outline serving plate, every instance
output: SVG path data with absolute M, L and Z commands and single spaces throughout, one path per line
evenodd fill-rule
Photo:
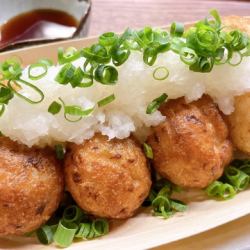
M 183 200 L 188 203 L 188 210 L 183 213 L 178 213 L 169 219 L 165 220 L 161 218 L 152 216 L 149 210 L 145 209 L 138 211 L 137 215 L 130 219 L 117 222 L 111 221 L 111 231 L 108 235 L 101 238 L 89 241 L 83 241 L 75 242 L 69 249 L 79 249 L 83 250 L 102 249 L 102 250 L 109 249 L 138 249 L 146 249 L 183 239 L 211 229 L 239 218 L 244 216 L 250 214 L 250 189 L 240 193 L 233 199 L 226 201 L 221 201 L 209 200 L 202 191 L 193 191 L 191 190 L 183 194 Z M 21 58 L 24 65 L 36 62 L 39 58 L 52 58 L 56 63 L 57 52 L 57 48 L 61 46 L 66 47 L 72 46 L 79 48 L 89 45 L 96 41 L 96 37 L 81 39 L 71 40 L 21 49 L 9 52 L 0 53 L 0 62 L 13 56 L 17 56 Z M 44 246 L 38 243 L 35 238 L 14 237 L 16 238 L 0 239 L 0 249 L 27 249 L 31 250 L 36 249 L 55 249 L 54 245 Z

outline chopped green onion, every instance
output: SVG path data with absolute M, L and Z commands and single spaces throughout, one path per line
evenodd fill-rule
M 53 241 L 53 232 L 50 226 L 46 225 L 45 225 L 41 227 L 36 231 L 36 235 L 40 243 L 45 244 L 43 245 L 48 245 L 52 243 Z
M 73 241 L 75 235 L 77 231 L 78 227 L 75 223 L 71 223 L 60 220 L 56 231 L 53 238 L 56 245 L 57 245 L 60 247 L 66 247 L 70 246 Z
M 99 44 L 94 44 L 89 48 L 85 48 L 82 50 L 82 54 L 87 60 L 91 61 L 95 61 L 96 63 L 100 63 L 102 64 L 111 62 L 110 61 L 111 57 L 108 53 L 107 49 L 103 45 Z
M 62 64 L 69 63 L 75 60 L 76 60 L 81 57 L 81 51 L 78 51 L 76 48 L 72 47 L 67 48 L 65 52 L 64 49 L 60 47 L 59 49 L 58 47 L 58 61 L 60 65 Z
M 109 232 L 109 224 L 107 220 L 105 219 L 95 219 L 92 224 L 92 227 L 96 237 L 99 237 L 105 235 Z
M 8 81 L 8 87 L 19 97 L 23 99 L 31 104 L 36 104 L 41 103 L 44 99 L 44 95 L 42 91 L 39 88 L 32 84 L 28 82 L 21 79 L 18 79 L 18 83 L 17 81 Z M 35 91 L 40 97 L 38 100 L 34 100 L 30 99 L 24 95 L 23 95 L 16 90 L 12 85 L 12 83 L 16 84 L 17 86 L 21 87 L 19 83 L 21 83 L 29 87 Z
M 96 69 L 94 75 L 95 80 L 105 85 L 112 85 L 116 84 L 118 77 L 118 73 L 116 69 L 112 66 L 106 65 L 102 65 L 101 63 Z
M 230 167 L 226 168 L 224 173 L 226 178 L 230 184 L 234 186 L 236 189 L 240 191 L 245 189 L 248 187 L 250 178 L 249 175 L 248 175 L 242 171 L 232 166 L 228 166 Z
M 223 185 L 223 183 L 219 181 L 215 181 L 209 185 L 206 189 L 206 191 L 207 195 L 211 197 L 215 197 L 219 196 L 220 190 L 221 185 Z
M 80 238 L 87 239 L 89 238 L 90 232 L 92 229 L 92 225 L 89 223 L 80 223 L 79 226 L 79 228 L 75 236 L 76 238 Z
M 168 94 L 163 93 L 165 94 L 163 94 L 157 98 L 152 101 L 147 107 L 146 114 L 151 114 L 155 112 L 160 107 L 162 103 L 164 103 L 168 96 L 166 95 Z
M 206 192 L 208 196 L 222 199 L 227 200 L 225 199 L 230 199 L 234 197 L 236 193 L 236 191 L 233 186 L 227 183 L 223 183 L 219 181 L 215 181 L 209 185 L 206 189 Z
M 14 59 L 9 59 L 0 64 L 0 71 L 3 77 L 3 79 L 10 80 L 15 80 L 19 79 L 19 78 L 22 74 L 22 69 L 19 61 L 18 61 Z
M 208 58 L 204 57 L 200 57 L 194 64 L 190 65 L 189 69 L 195 72 L 201 72 L 205 73 L 206 72 L 210 72 L 212 70 L 214 63 L 214 58 L 210 57 Z
M 47 65 L 49 67 L 53 65 L 53 61 L 50 59 L 45 58 L 41 59 L 37 62 L 40 63 Z
M 113 32 L 109 32 L 102 34 L 99 38 L 99 43 L 104 46 L 111 46 L 118 40 L 118 36 Z
M 110 95 L 104 98 L 99 101 L 98 101 L 97 105 L 98 103 L 98 107 L 101 107 L 106 105 L 114 101 L 115 99 L 115 95 L 113 94 L 111 95 Z
M 220 197 L 224 199 L 230 199 L 234 197 L 236 195 L 236 191 L 233 186 L 227 183 L 225 183 L 221 186 L 220 193 Z
M 174 22 L 173 22 L 170 29 L 170 33 L 172 36 L 181 37 L 183 35 L 184 31 L 184 25 L 182 23 Z
M 243 55 L 239 52 L 237 51 L 231 54 L 233 55 L 228 59 L 228 63 L 232 66 L 236 66 L 240 64 L 242 62 L 243 58 Z M 237 55 L 237 59 L 236 57 Z
M 169 76 L 169 72 L 167 68 L 163 66 L 159 67 L 157 67 L 153 72 L 153 78 L 156 80 L 164 80 Z
M 76 87 L 84 88 L 89 87 L 93 85 L 93 76 L 90 74 L 83 71 L 82 70 L 79 66 L 75 71 L 73 76 L 71 80 L 70 79 L 70 83 L 74 89 Z
M 171 208 L 171 203 L 169 199 L 167 197 L 161 196 L 158 195 L 152 202 L 153 209 L 154 213 L 154 215 L 159 216 L 163 216 L 165 218 L 169 218 L 173 213 L 172 209 Z
M 0 90 L 0 103 L 3 104 L 8 104 L 8 103 L 13 97 L 14 96 L 12 91 L 10 90 L 12 89 L 10 89 L 5 86 L 3 87 L 1 87 Z
M 65 84 L 64 85 L 69 83 L 73 77 L 75 72 L 75 67 L 70 63 L 68 63 L 64 65 L 58 73 L 56 77 L 55 78 L 56 81 L 61 84 Z
M 112 57 L 112 61 L 115 66 L 119 66 L 123 64 L 128 58 L 130 54 L 130 49 L 126 48 L 127 47 L 117 46 L 113 46 L 110 51 Z
M 31 80 L 36 80 L 40 79 L 46 75 L 47 73 L 47 65 L 43 63 L 36 63 L 31 65 L 30 64 L 28 71 L 28 75 Z M 37 69 L 42 69 L 42 72 L 40 73 L 35 73 L 33 72 L 39 70 Z
M 81 117 L 87 116 L 93 112 L 94 110 L 94 106 L 93 108 L 83 109 L 79 106 L 75 105 L 69 106 L 65 105 L 64 101 L 60 98 L 59 98 L 64 108 L 64 116 L 67 121 L 72 122 L 77 122 L 81 120 L 83 118 Z M 77 119 L 73 120 L 68 118 L 68 115 L 75 116 L 80 116 Z
M 59 103 L 55 101 L 53 101 L 50 105 L 48 109 L 48 112 L 54 115 L 59 113 L 62 107 L 63 106 Z
M 65 153 L 65 149 L 62 144 L 59 144 L 55 145 L 55 150 L 56 156 L 58 160 L 63 160 L 64 158 Z
M 186 47 L 182 47 L 184 48 L 181 48 L 180 53 L 180 58 L 185 64 L 190 65 L 191 65 L 197 62 L 198 58 L 198 57 L 195 51 L 192 49 Z
M 250 175 L 250 163 L 243 163 L 240 167 L 239 165 L 239 170 L 240 170 L 248 175 Z
M 246 34 L 245 34 L 238 30 L 233 30 L 235 31 L 232 31 L 228 34 L 231 36 L 231 40 L 229 45 L 231 49 L 235 50 L 233 51 L 238 51 L 242 50 L 247 47 L 248 43 L 249 43 L 249 39 Z
M 0 118 L 2 116 L 5 110 L 5 104 L 0 104 Z
M 151 147 L 151 146 L 146 143 L 144 143 L 143 146 L 144 152 L 147 158 L 152 159 L 153 159 L 153 151 Z
M 76 205 L 72 205 L 70 206 L 69 206 L 64 210 L 63 215 L 63 220 L 67 222 L 78 222 L 82 219 L 83 215 L 83 213 L 81 209 L 77 206 Z
M 144 63 L 150 66 L 152 66 L 155 62 L 157 58 L 157 53 L 158 55 L 157 49 L 153 47 L 148 47 L 144 50 L 143 55 L 143 59 Z
M 171 204 L 171 208 L 174 210 L 178 212 L 182 212 L 186 211 L 187 207 L 187 205 L 181 201 L 172 199 L 170 202 Z

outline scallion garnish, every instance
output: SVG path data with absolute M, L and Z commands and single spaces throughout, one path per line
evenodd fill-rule
M 76 87 L 84 88 L 89 87 L 93 85 L 93 76 L 89 73 L 84 72 L 79 66 L 75 71 L 73 76 L 71 80 L 70 79 L 70 83 L 74 89 Z
M 36 235 L 40 243 L 41 243 L 45 245 L 51 244 L 53 241 L 53 232 L 50 226 L 49 225 L 45 225 L 41 227 L 36 231 Z
M 14 94 L 23 99 L 31 104 L 37 104 L 42 102 L 44 98 L 44 94 L 43 93 L 39 88 L 32 84 L 22 79 L 19 79 L 16 81 L 9 80 L 8 82 L 8 86 Z M 39 95 L 39 99 L 37 100 L 33 100 L 20 93 L 14 86 L 19 86 L 17 87 L 22 88 L 21 85 L 22 84 L 29 87 L 30 88 Z
M 55 150 L 56 156 L 58 160 L 63 160 L 64 158 L 65 153 L 65 149 L 62 144 L 59 144 L 55 145 Z
M 65 196 L 66 199 L 61 203 L 59 208 L 55 215 L 50 219 L 46 225 L 44 225 L 36 231 L 36 235 L 39 241 L 43 244 L 49 244 L 53 242 L 60 247 L 68 247 L 72 243 L 74 239 L 83 239 L 87 240 L 92 239 L 106 235 L 109 231 L 109 224 L 108 220 L 100 218 L 94 218 L 86 213 L 79 207 L 74 203 L 71 197 Z
M 249 185 L 250 179 L 250 164 L 249 160 L 241 160 L 235 159 L 237 160 L 232 161 L 228 167 L 226 167 L 226 168 L 223 175 L 219 181 L 215 181 L 209 185 L 206 189 L 206 194 L 207 192 L 208 196 L 213 197 L 220 199 L 228 199 L 233 198 L 236 194 L 236 193 L 246 189 Z
M 58 60 L 59 64 L 63 64 L 72 62 L 72 61 L 76 60 L 81 57 L 81 51 L 78 51 L 76 48 L 72 47 L 67 48 L 65 52 L 64 49 L 60 47 L 59 49 L 58 47 Z
M 104 106 L 114 101 L 115 99 L 115 95 L 113 94 L 111 95 L 110 95 L 104 98 L 97 102 L 99 108 L 100 107 Z
M 41 59 L 37 62 L 40 63 L 47 65 L 49 67 L 53 65 L 53 61 L 49 59 L 45 58 Z
M 63 220 L 67 222 L 79 222 L 82 218 L 84 214 L 82 210 L 77 206 L 76 205 L 73 205 L 69 206 L 64 210 L 63 215 Z
M 31 80 L 36 80 L 40 79 L 46 75 L 47 73 L 47 65 L 43 63 L 34 63 L 36 64 L 31 64 L 29 67 L 28 71 L 28 75 Z M 35 72 L 38 71 L 38 73 Z
M 69 83 L 73 77 L 75 72 L 75 67 L 70 63 L 68 63 L 64 65 L 58 73 L 56 77 L 55 78 L 56 81 L 61 84 L 65 84 L 64 85 Z
M 163 93 L 165 94 L 163 94 L 157 98 L 152 101 L 147 107 L 146 112 L 147 114 L 151 114 L 155 112 L 161 105 L 161 104 L 165 102 L 168 96 L 166 95 L 168 94 Z
M 60 220 L 56 231 L 54 235 L 53 239 L 56 245 L 60 247 L 65 247 L 63 248 L 70 246 L 73 241 L 75 235 L 78 229 L 78 228 L 77 224 L 63 221 L 64 220 Z
M 110 46 L 114 45 L 117 40 L 118 40 L 118 36 L 113 32 L 109 32 L 102 34 L 99 38 L 99 43 L 104 46 Z
M 158 216 L 160 216 L 166 219 L 173 215 L 176 212 L 183 212 L 187 209 L 187 205 L 181 201 L 174 199 L 171 198 L 172 193 L 175 189 L 175 186 L 171 183 L 164 179 L 158 179 L 153 185 L 151 189 L 150 193 L 148 197 L 144 203 L 144 205 L 146 201 L 146 205 L 152 206 L 153 211 L 153 215 Z
M 248 175 L 239 169 L 236 168 L 232 166 L 230 166 L 226 168 L 224 172 L 224 175 L 226 179 L 229 183 L 230 184 L 234 186 L 237 191 L 241 191 L 247 188 L 249 184 L 250 179 L 249 175 Z
M 175 22 L 173 22 L 170 28 L 170 34 L 173 36 L 181 37 L 183 35 L 184 31 L 184 27 L 183 23 Z
M 159 67 L 157 67 L 153 72 L 153 78 L 156 80 L 164 80 L 169 76 L 169 72 L 167 68 L 163 66 Z
M 82 117 L 90 115 L 94 110 L 94 107 L 86 109 L 82 109 L 82 107 L 75 105 L 70 105 L 72 106 L 65 105 L 64 100 L 63 102 L 62 98 L 59 98 L 63 106 L 64 110 L 64 116 L 67 121 L 74 122 L 80 121 L 82 118 Z M 77 116 L 79 117 L 73 120 L 68 117 L 68 115 L 73 116 Z
M 63 106 L 59 103 L 55 101 L 53 101 L 50 105 L 48 109 L 48 112 L 54 115 L 59 113 L 62 107 Z
M 144 143 L 143 146 L 144 152 L 147 158 L 152 159 L 153 159 L 153 151 L 151 147 L 151 146 L 146 143 Z
M 94 73 L 94 76 L 95 80 L 105 85 L 112 85 L 116 84 L 118 77 L 118 73 L 116 69 L 112 66 L 100 64 L 96 69 Z
M 109 224 L 107 220 L 105 219 L 95 219 L 92 224 L 92 227 L 95 234 L 95 237 L 99 237 L 107 234 L 109 230 Z

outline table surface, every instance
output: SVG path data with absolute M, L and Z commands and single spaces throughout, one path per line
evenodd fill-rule
M 136 28 L 148 25 L 153 26 L 165 26 L 173 21 L 187 22 L 197 20 L 205 17 L 210 9 L 215 8 L 223 15 L 250 15 L 250 1 L 237 1 L 223 0 L 219 1 L 211 0 L 125 0 L 92 0 L 93 4 L 90 24 L 89 35 L 96 35 L 108 31 L 122 31 L 128 27 Z M 170 244 L 154 249 L 157 250 L 179 250 L 198 249 L 202 246 L 203 249 L 233 250 L 238 249 L 250 249 L 250 240 L 249 236 L 250 226 L 250 216 L 248 216 L 204 233 Z
M 134 28 L 148 25 L 153 26 L 164 26 L 174 21 L 180 21 L 185 22 L 197 20 L 205 17 L 209 11 L 209 9 L 216 8 L 223 15 L 250 15 L 250 1 L 248 1 L 214 0 L 92 0 L 92 10 L 89 35 L 96 35 L 108 31 L 122 31 L 128 27 Z

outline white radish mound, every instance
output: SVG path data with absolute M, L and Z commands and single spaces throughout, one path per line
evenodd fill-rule
M 111 139 L 116 137 L 120 139 L 128 137 L 132 132 L 142 141 L 147 134 L 150 126 L 156 126 L 166 118 L 158 111 L 150 115 L 146 114 L 147 105 L 154 99 L 165 93 L 172 99 L 184 96 L 188 102 L 199 99 L 204 93 L 209 94 L 218 105 L 222 112 L 229 115 L 233 110 L 233 102 L 234 96 L 250 91 L 250 58 L 244 58 L 241 64 L 235 67 L 227 64 L 215 66 L 211 73 L 196 73 L 189 70 L 188 66 L 182 62 L 177 54 L 170 52 L 159 55 L 155 64 L 151 67 L 144 64 L 141 53 L 133 52 L 125 63 L 118 68 L 118 82 L 114 85 L 105 85 L 95 82 L 90 88 L 72 88 L 70 84 L 62 85 L 53 80 L 62 66 L 53 66 L 49 68 L 46 76 L 36 81 L 32 81 L 28 78 L 27 67 L 23 72 L 22 78 L 34 84 L 42 90 L 45 96 L 44 101 L 38 104 L 31 104 L 16 96 L 9 102 L 3 115 L 0 119 L 0 131 L 5 135 L 29 146 L 37 145 L 39 146 L 52 145 L 56 143 L 73 142 L 78 144 L 92 137 L 97 131 L 107 136 Z M 63 111 L 54 116 L 47 111 L 49 106 L 53 101 L 57 101 L 60 96 L 67 105 L 79 105 L 85 109 L 96 105 L 95 110 L 92 114 L 77 122 L 70 122 L 64 119 Z M 167 68 L 169 72 L 168 78 L 164 80 L 154 80 L 153 72 L 159 65 Z M 112 94 L 116 95 L 115 101 L 98 109 L 96 102 Z M 25 88 L 20 91 L 34 100 L 37 97 L 31 89 Z M 82 58 L 72 63 L 76 66 L 82 67 L 84 59 Z

